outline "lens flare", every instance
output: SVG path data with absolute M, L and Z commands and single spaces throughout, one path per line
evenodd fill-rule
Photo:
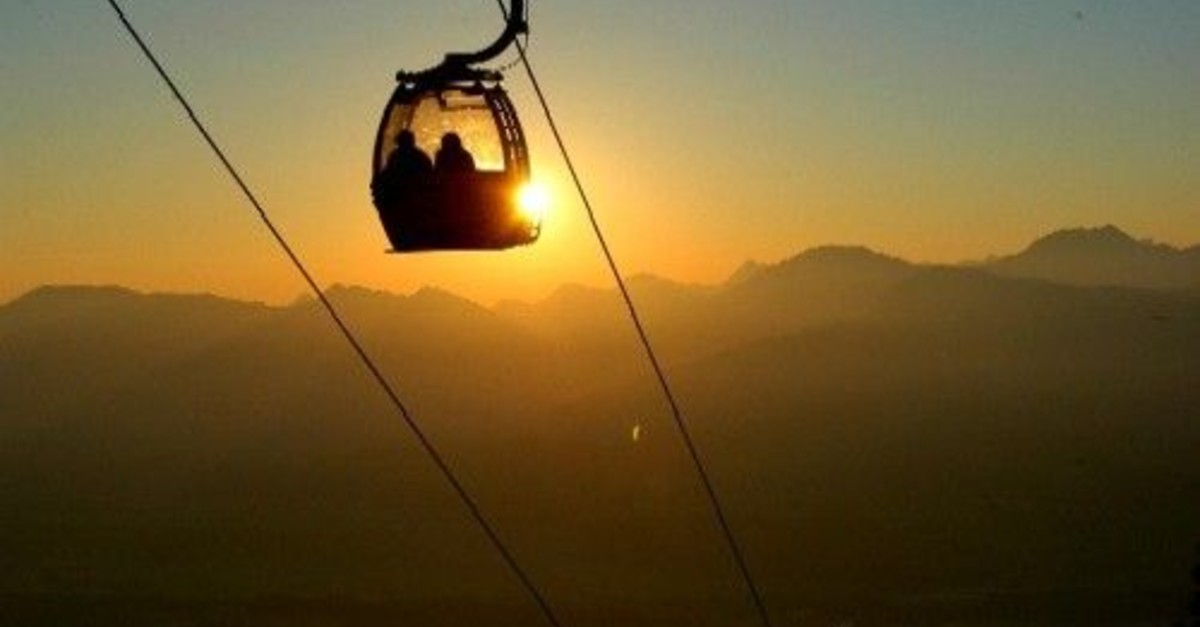
M 538 182 L 531 181 L 521 186 L 517 196 L 519 210 L 525 217 L 535 224 L 540 224 L 544 218 L 550 207 L 550 193 L 546 186 Z

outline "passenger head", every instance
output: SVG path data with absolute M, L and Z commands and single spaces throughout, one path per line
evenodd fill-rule
M 442 148 L 450 150 L 462 150 L 462 141 L 458 134 L 454 132 L 449 132 L 444 134 L 441 140 Z
M 415 136 L 411 130 L 405 129 L 399 132 L 395 139 L 395 144 L 401 148 L 410 148 L 415 146 Z

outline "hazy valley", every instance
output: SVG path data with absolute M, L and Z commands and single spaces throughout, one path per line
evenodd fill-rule
M 963 266 L 921 266 L 854 247 L 820 247 L 775 264 L 747 264 L 722 286 L 689 286 L 645 275 L 631 280 L 632 291 L 778 625 L 1164 624 L 1185 615 L 1200 516 L 1200 247 L 1181 250 L 1136 240 L 1108 228 L 1055 232 L 1016 255 Z M 139 294 L 121 287 L 48 287 L 0 306 L 0 624 L 534 625 L 540 618 L 346 345 L 311 298 L 280 308 L 207 296 Z M 613 291 L 566 285 L 544 301 L 483 307 L 434 288 L 403 296 L 344 286 L 328 292 L 421 422 L 569 625 L 750 625 L 755 619 L 618 297 Z

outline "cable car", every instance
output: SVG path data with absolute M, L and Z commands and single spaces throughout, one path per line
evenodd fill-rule
M 501 85 L 504 76 L 498 71 L 476 67 L 500 55 L 521 34 L 528 33 L 524 0 L 513 0 L 504 31 L 493 44 L 475 53 L 448 53 L 440 65 L 417 73 L 398 72 L 396 88 L 385 108 L 376 137 L 372 160 L 372 196 L 382 225 L 395 253 L 444 250 L 499 250 L 533 243 L 541 231 L 540 202 L 530 202 L 530 168 L 525 136 L 514 107 Z

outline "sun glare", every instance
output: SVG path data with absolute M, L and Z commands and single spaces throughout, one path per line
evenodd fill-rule
M 542 183 L 531 181 L 521 186 L 518 192 L 518 206 L 522 214 L 536 224 L 540 224 L 550 208 L 551 200 L 548 188 Z

